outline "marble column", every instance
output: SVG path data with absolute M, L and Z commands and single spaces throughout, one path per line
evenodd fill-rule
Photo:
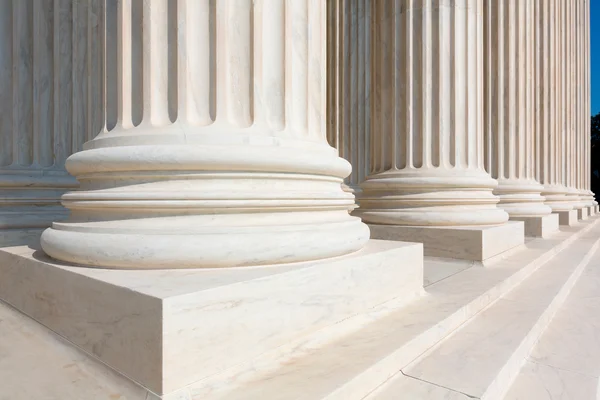
M 598 204 L 591 189 L 591 141 L 590 137 L 591 131 L 591 123 L 590 119 L 591 113 L 591 92 L 590 43 L 590 0 L 581 0 L 581 22 L 578 26 L 581 28 L 582 42 L 579 56 L 583 58 L 583 89 L 582 102 L 583 108 L 582 112 L 583 124 L 582 130 L 583 142 L 583 151 L 585 163 L 583 169 L 582 196 L 588 205 L 595 206 L 597 209 Z
M 420 240 L 414 229 L 393 229 L 395 235 L 381 233 L 387 229 L 375 226 L 455 228 L 502 226 L 508 219 L 508 214 L 496 205 L 500 199 L 492 193 L 498 183 L 484 170 L 483 138 L 483 1 L 440 2 L 435 0 L 413 1 L 372 1 L 373 28 L 372 65 L 372 110 L 370 174 L 361 185 L 363 192 L 359 197 L 360 208 L 355 212 L 371 225 L 373 237 L 394 238 Z M 436 231 L 429 228 L 422 238 L 425 242 L 425 253 L 432 255 Z
M 530 236 L 542 236 L 558 229 L 558 216 L 550 216 L 552 209 L 544 204 L 544 199 L 540 194 L 543 189 L 542 185 L 535 180 L 535 125 L 534 36 L 535 6 L 534 2 L 515 0 L 484 1 L 484 117 L 485 161 L 486 169 L 499 183 L 494 192 L 500 199 L 498 206 L 504 209 L 512 219 L 525 221 L 525 233 Z
M 69 219 L 43 232 L 41 243 L 45 252 L 56 259 L 90 266 L 137 268 L 227 267 L 306 261 L 348 254 L 361 248 L 369 238 L 369 227 L 347 213 L 354 205 L 354 196 L 342 190 L 341 184 L 352 168 L 326 141 L 326 3 L 322 1 L 239 0 L 123 1 L 107 10 L 107 54 L 115 54 L 113 66 L 107 58 L 107 71 L 118 71 L 115 77 L 107 74 L 106 88 L 116 87 L 114 99 L 107 96 L 107 103 L 116 106 L 117 126 L 100 134 L 67 160 L 67 168 L 81 183 L 81 191 L 64 194 L 62 203 L 72 211 Z
M 70 0 L 0 0 L 0 245 L 14 245 L 36 240 L 40 233 L 54 221 L 64 219 L 69 212 L 59 204 L 61 194 L 78 186 L 76 180 L 65 171 L 65 161 L 68 156 L 81 149 L 83 142 L 90 139 L 102 129 L 103 122 L 102 91 L 101 86 L 102 62 L 103 0 L 74 1 Z
M 574 67 L 578 56 L 574 52 L 575 36 L 574 31 L 575 27 L 574 12 L 576 9 L 576 3 L 569 0 L 562 0 L 562 44 L 563 48 L 561 60 L 562 60 L 562 81 L 563 94 L 562 101 L 563 103 L 561 108 L 563 121 L 563 129 L 565 141 L 564 156 L 564 171 L 563 184 L 567 187 L 569 200 L 574 209 L 582 209 L 585 205 L 581 199 L 577 186 L 576 179 L 577 170 L 582 167 L 579 162 L 582 158 L 576 147 L 576 117 L 575 108 L 576 102 L 574 94 L 577 83 L 575 80 Z
M 337 148 L 340 155 L 351 163 L 353 172 L 345 181 L 345 188 L 356 194 L 360 189 L 360 185 L 368 173 L 368 161 L 370 145 L 370 6 L 370 0 L 334 0 L 327 2 L 328 8 L 328 106 L 327 115 L 328 121 L 327 134 L 330 145 Z
M 539 121 L 538 129 L 540 142 L 540 157 L 538 161 L 538 180 L 543 186 L 542 194 L 546 199 L 546 204 L 551 207 L 553 212 L 558 213 L 561 219 L 561 224 L 569 224 L 573 222 L 572 214 L 573 206 L 567 196 L 568 190 L 562 182 L 564 159 L 564 137 L 562 127 L 561 102 L 562 56 L 560 51 L 562 26 L 560 22 L 561 0 L 536 1 L 536 51 L 539 61 L 536 65 L 536 73 L 539 87 L 536 93 L 536 108 L 541 115 Z

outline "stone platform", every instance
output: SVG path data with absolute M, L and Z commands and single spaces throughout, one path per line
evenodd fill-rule
M 539 217 L 511 217 L 511 220 L 520 221 L 524 222 L 525 226 L 525 236 L 530 237 L 540 237 L 545 238 L 559 231 L 559 216 L 556 214 L 550 214 Z
M 524 223 L 519 221 L 510 221 L 500 226 L 482 227 L 421 227 L 369 224 L 372 238 L 386 240 L 413 241 L 423 243 L 425 256 L 429 256 L 478 261 L 484 261 L 514 248 L 524 243 Z
M 365 248 L 356 253 L 323 261 L 261 267 L 190 270 L 110 270 L 61 265 L 52 261 L 40 251 L 26 246 L 0 249 L 0 299 L 31 317 L 128 378 L 158 395 L 166 394 L 299 339 L 330 325 L 388 302 L 399 305 L 418 297 L 423 291 L 423 252 L 421 244 L 371 240 Z

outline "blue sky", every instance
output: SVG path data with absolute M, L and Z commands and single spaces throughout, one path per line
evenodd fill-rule
M 600 112 L 600 0 L 592 0 L 590 6 L 590 17 L 591 21 L 590 23 L 591 27 L 590 31 L 591 49 L 591 92 L 592 96 L 591 109 L 592 116 Z

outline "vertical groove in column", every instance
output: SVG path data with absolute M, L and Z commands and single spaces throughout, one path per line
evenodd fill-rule
M 308 4 L 308 23 L 309 31 L 306 32 L 307 38 L 307 54 L 308 58 L 305 62 L 307 71 L 306 84 L 306 93 L 307 99 L 306 106 L 307 110 L 306 135 L 313 140 L 321 141 L 326 140 L 325 117 L 322 111 L 326 109 L 326 76 L 322 73 L 326 67 L 324 63 L 326 58 L 326 44 L 323 40 L 326 35 L 325 15 L 326 9 L 324 3 L 320 0 L 307 0 Z
M 307 111 L 308 99 L 308 53 L 308 3 L 305 1 L 288 1 L 285 8 L 286 16 L 286 42 L 290 45 L 286 47 L 286 70 L 290 72 L 285 76 L 286 84 L 286 114 L 289 125 L 298 134 L 305 135 L 307 131 L 308 115 Z
M 33 39 L 32 35 L 33 29 L 33 1 L 18 1 L 13 4 L 13 21 L 18 21 L 15 27 L 13 39 L 13 60 L 14 64 L 13 89 L 13 145 L 17 165 L 24 166 L 30 166 L 33 161 L 33 95 L 33 49 L 31 45 Z
M 54 99 L 54 118 L 55 164 L 63 167 L 68 156 L 72 153 L 73 133 L 73 125 L 72 110 L 74 109 L 73 102 L 73 83 L 72 79 L 73 73 L 73 44 L 72 40 L 73 24 L 73 10 L 71 6 L 71 0 L 56 0 L 55 5 L 54 48 L 54 66 L 55 70 Z
M 33 163 L 45 167 L 51 166 L 53 162 L 53 139 L 52 135 L 54 102 L 52 101 L 53 85 L 53 34 L 53 1 L 33 2 L 33 89 L 34 93 L 33 104 Z
M 13 65 L 15 62 L 13 47 L 16 29 L 13 18 L 15 5 L 13 0 L 0 0 L 0 52 L 3 56 L 0 57 L 0 117 L 0 141 L 2 144 L 0 147 L 0 167 L 5 167 L 13 164 L 14 129 L 13 128 L 15 107 L 13 101 L 13 87 L 15 80 L 13 74 Z
M 95 136 L 101 132 L 104 126 L 106 117 L 105 106 L 105 89 L 103 84 L 105 71 L 104 64 L 104 49 L 105 45 L 104 34 L 105 30 L 106 0 L 92 0 L 90 6 L 88 13 L 89 17 L 88 34 L 88 62 L 89 74 L 87 78 L 88 86 L 88 129 L 86 133 L 86 141 L 92 140 Z
M 370 106 L 371 69 L 370 60 L 371 38 L 370 26 L 371 2 L 367 0 L 359 0 L 354 2 L 336 1 L 328 2 L 328 33 L 330 49 L 328 51 L 329 64 L 328 69 L 328 139 L 330 144 L 338 149 L 340 155 L 351 163 L 354 172 L 346 179 L 346 189 L 355 192 L 359 190 L 359 185 L 365 178 L 369 171 L 370 127 Z
M 217 68 L 215 64 L 215 48 L 216 44 L 215 21 L 215 0 L 184 0 L 178 4 L 178 25 L 180 30 L 178 38 L 178 62 L 179 74 L 178 78 L 179 118 L 193 125 L 206 126 L 211 124 L 216 119 L 216 91 L 215 72 Z
M 534 116 L 530 109 L 533 99 L 533 67 L 534 55 L 531 34 L 535 21 L 533 13 L 534 3 L 515 0 L 507 0 L 500 2 L 484 2 L 484 8 L 486 41 L 484 46 L 486 65 L 484 110 L 486 146 L 488 150 L 486 164 L 487 169 L 493 178 L 498 179 L 498 186 L 494 192 L 500 199 L 498 206 L 505 210 L 512 218 L 538 217 L 550 214 L 552 210 L 543 204 L 543 198 L 540 194 L 543 188 L 535 179 L 533 170 L 530 166 L 530 161 L 533 156 L 532 144 L 535 139 L 533 128 Z
M 88 25 L 89 21 L 88 14 L 91 0 L 72 1 L 74 23 L 73 24 L 72 40 L 73 42 L 73 59 L 72 63 L 73 67 L 72 84 L 73 108 L 72 112 L 73 122 L 73 131 L 84 134 L 76 134 L 72 136 L 73 141 L 70 153 L 74 153 L 80 150 L 83 146 L 88 129 L 89 111 L 87 104 L 89 97 L 89 88 L 87 83 L 89 74 L 88 68 L 89 64 L 88 53 Z
M 262 71 L 261 76 L 262 87 L 259 96 L 262 97 L 263 117 L 267 126 L 273 130 L 279 131 L 284 129 L 286 122 L 284 93 L 285 87 L 285 38 L 281 34 L 285 29 L 285 3 L 280 0 L 265 0 L 262 5 L 262 18 L 260 26 L 262 27 L 261 38 L 262 51 L 258 53 L 261 54 Z
M 373 27 L 375 34 L 373 49 L 373 91 L 371 167 L 370 175 L 361 185 L 363 192 L 359 197 L 360 207 L 355 213 L 368 222 L 377 224 L 448 226 L 501 224 L 509 218 L 506 212 L 496 207 L 498 198 L 491 193 L 496 183 L 483 168 L 483 100 L 483 42 L 484 28 L 482 22 L 484 1 L 474 0 L 455 2 L 397 0 L 373 2 Z
M 168 79 L 168 50 L 169 46 L 168 39 L 168 20 L 169 16 L 168 7 L 168 0 L 143 1 L 143 25 L 142 29 L 143 39 L 143 63 L 144 69 L 143 84 L 144 113 L 143 118 L 145 122 L 157 127 L 164 126 L 169 123 L 169 105 L 168 94 L 169 90 Z M 244 100 L 241 92 L 239 101 Z

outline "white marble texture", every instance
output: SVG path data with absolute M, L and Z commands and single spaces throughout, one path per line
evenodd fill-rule
M 344 255 L 359 250 L 370 239 L 367 226 L 347 212 L 355 207 L 354 196 L 340 187 L 352 168 L 327 142 L 326 3 L 320 0 L 289 2 L 226 0 L 216 2 L 155 0 L 106 2 L 106 59 L 107 115 L 118 115 L 116 125 L 107 128 L 66 161 L 67 170 L 82 182 L 81 190 L 64 194 L 61 202 L 72 212 L 68 220 L 57 222 L 41 236 L 42 250 L 55 259 L 87 266 L 121 268 L 200 268 L 249 266 L 308 261 Z
M 597 378 L 551 367 L 547 365 L 530 362 L 526 362 L 522 370 L 504 400 L 595 400 L 599 399 L 598 382 Z
M 523 221 L 525 225 L 525 236 L 532 237 L 548 237 L 558 232 L 559 228 L 559 215 L 555 213 L 550 214 L 545 216 L 539 217 L 514 217 L 511 219 L 518 221 Z
M 360 206 L 354 213 L 370 224 L 422 226 L 479 226 L 500 225 L 508 220 L 508 213 L 496 206 L 500 199 L 492 193 L 497 184 L 484 169 L 483 144 L 483 2 L 479 0 L 456 2 L 430 0 L 414 1 L 371 1 L 373 35 L 371 80 L 372 94 L 370 174 L 361 185 L 362 193 L 358 197 Z
M 426 226 L 420 227 L 389 225 L 369 224 L 371 235 L 374 239 L 412 241 L 423 243 L 425 255 L 478 261 L 483 261 L 524 244 L 524 222 L 511 221 L 500 226 L 484 227 L 432 227 Z
M 100 76 L 102 69 L 101 56 L 104 0 L 73 1 L 2 0 L 0 11 L 0 148 L 0 246 L 28 243 L 29 230 L 46 228 L 54 221 L 66 219 L 68 213 L 60 204 L 60 195 L 77 187 L 77 181 L 65 171 L 66 158 L 82 148 L 82 144 L 101 131 L 103 124 L 103 96 Z
M 0 301 L 0 377 L 0 399 L 8 400 L 151 400 L 158 399 L 141 387 L 116 373 L 102 363 L 97 361 L 34 321 Z
M 327 136 L 329 144 L 339 150 L 339 155 L 351 163 L 353 171 L 345 180 L 346 188 L 355 193 L 360 190 L 359 185 L 369 173 L 370 134 L 371 114 L 370 110 L 371 76 L 370 70 L 371 44 L 371 4 L 369 0 L 333 0 L 327 2 L 327 39 L 328 43 L 327 56 L 328 67 L 327 106 Z
M 559 309 L 546 330 L 532 351 L 504 400 L 597 400 L 600 396 L 600 387 L 599 383 L 600 371 L 600 271 L 597 267 L 600 262 L 600 252 L 596 254 L 569 295 L 563 306 Z
M 240 399 L 251 393 L 259 400 L 261 393 L 278 393 L 277 400 L 287 400 L 298 399 L 299 393 L 306 399 L 351 400 L 362 399 L 421 354 L 473 316 L 480 312 L 562 251 L 566 252 L 584 234 L 599 225 L 595 222 L 585 221 L 577 227 L 568 228 L 551 238 L 530 240 L 523 251 L 506 256 L 498 260 L 489 268 L 469 268 L 439 281 L 427 287 L 427 296 L 398 310 L 375 312 L 370 321 L 363 328 L 325 346 L 308 343 L 295 349 L 294 356 L 279 364 L 279 368 L 271 369 L 256 364 L 250 365 L 242 370 L 213 378 L 211 383 L 191 385 L 183 393 L 190 399 Z M 443 268 L 441 259 L 435 261 Z
M 555 211 L 554 213 L 559 215 L 559 223 L 562 227 L 562 225 L 567 226 L 572 226 L 576 224 L 577 224 L 578 218 L 578 210 L 570 210 L 568 211 Z
M 595 265 L 592 259 L 600 244 L 598 237 L 600 229 L 597 225 L 594 229 L 584 235 L 567 250 L 556 256 L 524 281 L 435 347 L 402 370 L 406 375 L 482 399 L 501 399 L 508 389 L 526 357 L 587 266 Z
M 589 212 L 587 207 L 582 207 L 584 208 L 580 208 L 577 210 L 578 214 L 578 219 L 581 220 L 585 220 L 589 218 Z
M 422 245 L 395 242 L 371 241 L 366 248 L 355 254 L 324 261 L 263 267 L 228 269 L 141 271 L 106 270 L 64 266 L 49 262 L 41 252 L 34 253 L 29 247 L 14 247 L 0 250 L 0 298 L 42 323 L 113 368 L 158 394 L 168 393 L 316 332 L 325 327 L 389 301 L 406 302 L 421 294 L 423 285 Z
M 484 45 L 484 117 L 485 163 L 486 169 L 494 179 L 498 179 L 498 185 L 494 192 L 500 199 L 498 206 L 506 211 L 510 217 L 530 217 L 524 221 L 526 231 L 531 231 L 530 225 L 540 225 L 539 219 L 550 214 L 553 210 L 544 203 L 545 198 L 540 195 L 544 187 L 535 179 L 535 158 L 536 132 L 534 128 L 535 113 L 534 102 L 534 30 L 535 24 L 534 1 L 523 1 L 513 2 L 507 1 L 483 1 L 484 21 L 483 25 Z

